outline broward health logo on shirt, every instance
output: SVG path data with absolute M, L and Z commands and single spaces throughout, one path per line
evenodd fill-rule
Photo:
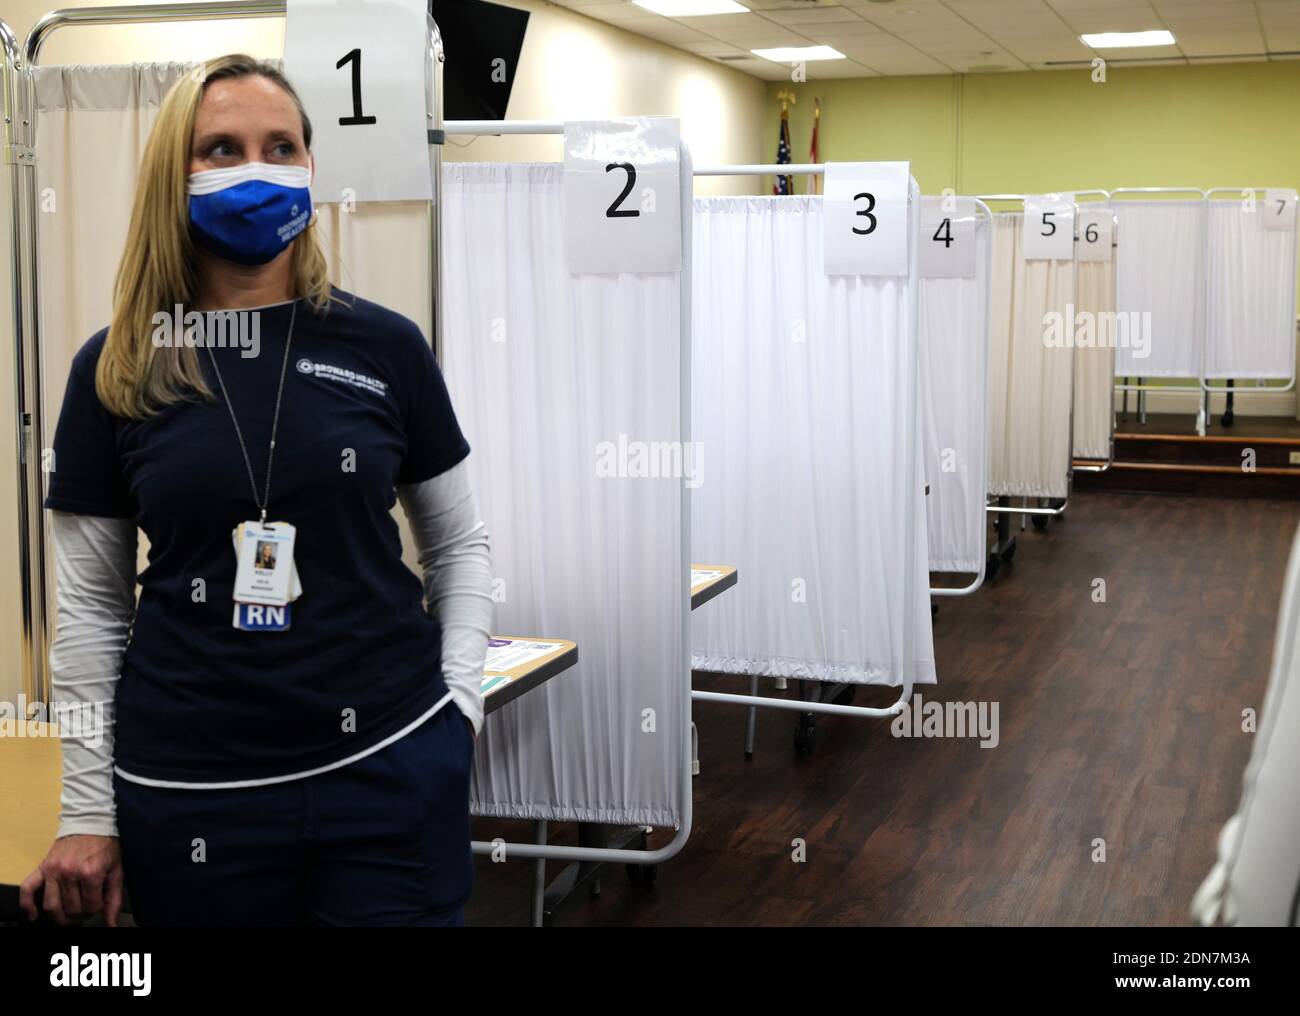
M 306 358 L 302 358 L 297 361 L 297 370 L 302 374 L 348 384 L 384 397 L 387 393 L 386 382 L 349 369 L 322 363 Z

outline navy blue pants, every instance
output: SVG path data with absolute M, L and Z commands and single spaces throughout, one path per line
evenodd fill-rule
M 394 743 L 354 763 L 310 777 L 258 787 L 214 790 L 158 788 L 115 778 L 117 816 L 125 879 L 133 917 L 142 926 L 251 926 L 330 925 L 453 926 L 463 924 L 463 909 L 472 889 L 474 868 L 470 845 L 469 784 L 474 745 L 472 733 L 458 708 L 449 701 L 430 719 Z

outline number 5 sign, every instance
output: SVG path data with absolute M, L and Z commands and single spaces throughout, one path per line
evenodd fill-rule
M 1026 196 L 1024 203 L 1023 231 L 1022 236 L 1023 256 L 1025 260 L 1072 260 L 1075 255 L 1074 249 L 1075 205 L 1071 195 L 1052 194 Z
M 830 163 L 826 165 L 823 210 L 825 271 L 827 275 L 895 276 L 908 274 L 908 200 L 911 164 L 904 162 L 881 162 L 877 163 Z
M 682 270 L 682 214 L 680 166 L 680 130 L 677 118 L 649 117 L 565 124 L 564 225 L 568 270 L 572 274 L 662 273 Z
M 316 158 L 316 173 L 312 189 L 314 202 L 431 200 L 432 192 L 427 129 L 427 54 L 426 0 L 287 0 L 284 71 L 299 94 L 313 126 L 312 150 Z

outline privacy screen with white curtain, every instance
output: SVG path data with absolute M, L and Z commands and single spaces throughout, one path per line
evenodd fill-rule
M 679 274 L 572 276 L 567 272 L 563 226 L 563 166 L 546 164 L 447 164 L 443 176 L 443 368 L 457 414 L 472 450 L 469 462 L 476 497 L 491 537 L 498 598 L 495 630 L 501 634 L 571 638 L 579 645 L 578 665 L 490 715 L 480 741 L 470 798 L 474 813 L 502 817 L 676 826 L 682 813 L 683 721 L 689 687 L 683 615 L 689 598 L 679 472 L 662 476 L 660 453 L 683 443 L 680 392 L 687 345 L 682 336 Z
M 1092 335 L 1093 345 L 1078 345 L 1074 351 L 1073 453 L 1078 458 L 1108 461 L 1112 452 L 1115 339 L 1115 262 L 1080 261 L 1077 266 L 1077 286 L 1076 311 L 1080 314 L 1088 314 L 1095 323 Z
M 905 456 L 906 413 L 920 419 L 910 380 L 906 278 L 828 277 L 824 269 L 821 196 L 696 198 L 694 217 L 692 427 L 704 454 L 703 482 L 692 496 L 692 551 L 698 560 L 739 567 L 739 584 L 692 615 L 695 669 L 736 674 L 769 675 L 852 683 L 901 684 L 908 664 L 916 683 L 934 683 L 935 669 L 930 619 L 920 429 L 912 462 Z M 906 487 L 910 482 L 916 493 L 912 544 L 907 546 Z M 905 660 L 905 623 L 913 623 L 914 660 Z M 907 604 L 908 569 L 913 593 Z
M 992 223 L 982 215 L 975 218 L 976 274 L 971 278 L 921 278 L 920 285 L 918 336 L 923 437 L 928 494 L 926 501 L 930 571 L 938 572 L 978 573 L 986 548 L 986 483 L 988 418 L 986 364 L 987 357 L 990 268 L 988 249 Z
M 1205 200 L 1196 198 L 1163 200 L 1122 199 L 1114 202 L 1121 242 L 1116 251 L 1116 310 L 1130 321 L 1150 323 L 1149 342 L 1122 344 L 1116 351 L 1114 374 L 1123 377 L 1164 378 L 1200 378 L 1205 324 Z
M 1062 499 L 1067 496 L 1071 451 L 1070 421 L 1073 350 L 1063 345 L 1049 346 L 1045 340 L 1048 313 L 1073 321 L 1069 311 L 1074 299 L 1074 262 L 1070 260 L 1026 260 L 1022 253 L 1022 213 L 996 213 L 994 227 L 990 328 L 989 442 L 989 494 Z
M 1291 379 L 1295 370 L 1296 268 L 1296 232 L 1294 223 L 1286 230 L 1264 228 L 1265 218 L 1274 212 L 1261 199 L 1248 204 L 1240 197 L 1208 200 L 1209 227 L 1207 273 L 1205 377 L 1211 379 Z

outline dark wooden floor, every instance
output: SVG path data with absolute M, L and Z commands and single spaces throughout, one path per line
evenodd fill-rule
M 1300 436 L 1300 420 L 1290 417 L 1235 415 L 1233 424 L 1225 428 L 1220 422 L 1223 410 L 1221 399 L 1215 398 L 1215 407 L 1206 436 L 1233 437 L 1267 437 L 1290 438 Z M 1129 413 L 1116 420 L 1116 434 L 1146 435 L 1155 434 L 1192 436 L 1196 434 L 1196 414 L 1159 414 L 1149 413 L 1145 424 L 1141 423 L 1131 400 Z
M 1001 744 L 986 750 L 973 740 L 895 739 L 883 721 L 820 719 L 817 751 L 803 759 L 792 751 L 793 714 L 760 710 L 756 758 L 742 759 L 743 710 L 721 705 L 696 705 L 703 772 L 695 781 L 695 829 L 681 855 L 663 866 L 655 889 L 633 888 L 618 868 L 608 871 L 600 898 L 572 900 L 555 923 L 614 925 L 1161 925 L 1186 923 L 1189 898 L 1212 863 L 1217 831 L 1236 806 L 1252 736 L 1241 732 L 1241 710 L 1259 707 L 1266 684 L 1283 571 L 1300 508 L 1289 502 L 1085 494 L 1046 533 L 1022 532 L 1015 564 L 970 599 L 945 601 L 934 624 L 940 685 L 919 689 L 925 698 L 999 703 Z M 471 924 L 526 924 L 531 867 L 526 861 L 495 864 L 480 858 L 477 888 L 466 916 Z M 475 834 L 531 838 L 522 824 L 479 823 Z M 743 691 L 736 679 L 699 678 L 696 686 Z M 807 841 L 807 863 L 790 860 L 796 837 Z M 890 694 L 870 688 L 858 703 L 885 704 Z M 1095 578 L 1106 581 L 1107 603 L 1091 601 Z M 1105 840 L 1106 862 L 1091 859 L 1097 838 Z

